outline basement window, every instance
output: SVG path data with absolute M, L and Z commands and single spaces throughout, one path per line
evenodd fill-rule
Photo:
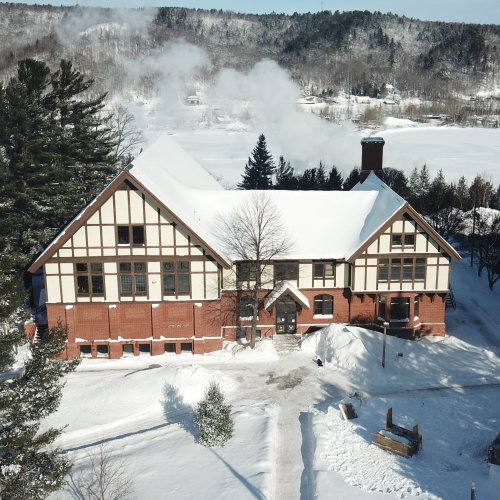
M 147 343 L 141 343 L 143 344 L 139 344 L 138 348 L 139 352 L 139 355 L 151 355 L 151 344 Z
M 92 357 L 92 354 L 91 345 L 80 345 L 80 357 Z
M 134 354 L 134 345 L 132 344 L 123 344 L 122 347 L 122 354 L 124 357 L 129 356 L 133 356 Z
M 174 343 L 165 343 L 164 346 L 164 352 L 167 354 L 175 354 L 176 352 L 176 344 Z
M 109 357 L 109 349 L 108 345 L 97 345 L 96 347 L 97 357 Z
M 193 352 L 193 345 L 190 341 L 189 343 L 181 343 L 181 353 L 188 353 L 192 354 Z

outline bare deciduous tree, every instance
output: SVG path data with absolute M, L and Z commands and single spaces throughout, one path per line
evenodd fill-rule
M 131 495 L 133 490 L 133 483 L 122 459 L 116 461 L 112 459 L 109 451 L 105 445 L 101 445 L 95 454 L 89 456 L 89 470 L 85 473 L 75 479 L 71 476 L 70 489 L 71 494 L 75 499 L 82 500 L 123 500 L 132 499 Z
M 282 257 L 292 248 L 292 243 L 282 225 L 277 207 L 272 201 L 269 196 L 262 193 L 255 193 L 227 219 L 221 220 L 219 226 L 220 238 L 224 245 L 227 253 L 236 264 L 246 264 L 249 280 L 238 280 L 236 284 L 237 288 L 246 290 L 250 299 L 252 314 L 250 341 L 251 348 L 255 346 L 258 316 L 262 301 L 261 292 L 270 279 L 267 271 L 275 259 Z

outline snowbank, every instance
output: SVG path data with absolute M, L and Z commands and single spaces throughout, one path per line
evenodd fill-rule
M 333 324 L 305 337 L 301 343 L 301 349 L 321 359 L 327 369 L 334 369 L 344 374 L 349 381 L 359 389 L 370 390 L 392 387 L 416 388 L 480 383 L 500 381 L 500 359 L 492 352 L 454 337 L 425 337 L 418 341 L 409 341 L 387 335 L 385 368 L 381 367 L 383 343 L 383 337 L 381 333 L 362 328 Z
M 411 120 L 407 119 L 401 119 L 393 117 L 387 117 L 384 122 L 384 126 L 388 129 L 399 128 L 420 127 L 420 124 Z

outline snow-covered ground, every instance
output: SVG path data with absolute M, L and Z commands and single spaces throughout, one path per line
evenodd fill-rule
M 388 337 L 385 369 L 381 367 L 382 334 L 337 324 L 307 337 L 300 352 L 276 353 L 270 340 L 261 341 L 255 351 L 231 342 L 223 351 L 201 356 L 190 355 L 126 358 L 118 360 L 84 360 L 76 372 L 68 377 L 61 406 L 45 423 L 67 427 L 58 443 L 75 463 L 73 481 L 88 468 L 89 458 L 103 445 L 114 461 L 121 461 L 134 484 L 134 498 L 225 499 L 242 498 L 293 499 L 334 498 L 351 499 L 408 498 L 447 499 L 468 498 L 471 479 L 478 482 L 478 499 L 493 499 L 497 493 L 485 462 L 485 449 L 500 430 L 500 321 L 497 313 L 500 300 L 500 288 L 491 292 L 464 260 L 454 266 L 453 285 L 459 307 L 448 312 L 448 337 L 411 342 Z M 193 408 L 211 379 L 219 382 L 233 408 L 235 435 L 224 448 L 210 450 L 198 444 L 192 418 Z M 387 408 L 394 408 L 394 423 L 411 428 L 416 422 L 423 437 L 423 451 L 411 459 L 393 456 L 373 445 L 373 433 L 384 427 Z M 343 400 L 353 401 L 360 417 L 347 423 L 339 417 L 338 403 Z M 55 499 L 75 498 L 70 487 L 51 496 Z M 314 361 L 318 355 L 325 363 L 320 369 Z

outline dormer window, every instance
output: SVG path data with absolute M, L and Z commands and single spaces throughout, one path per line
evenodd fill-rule
M 117 227 L 117 240 L 119 245 L 144 245 L 145 241 L 145 231 L 143 225 L 121 225 Z

